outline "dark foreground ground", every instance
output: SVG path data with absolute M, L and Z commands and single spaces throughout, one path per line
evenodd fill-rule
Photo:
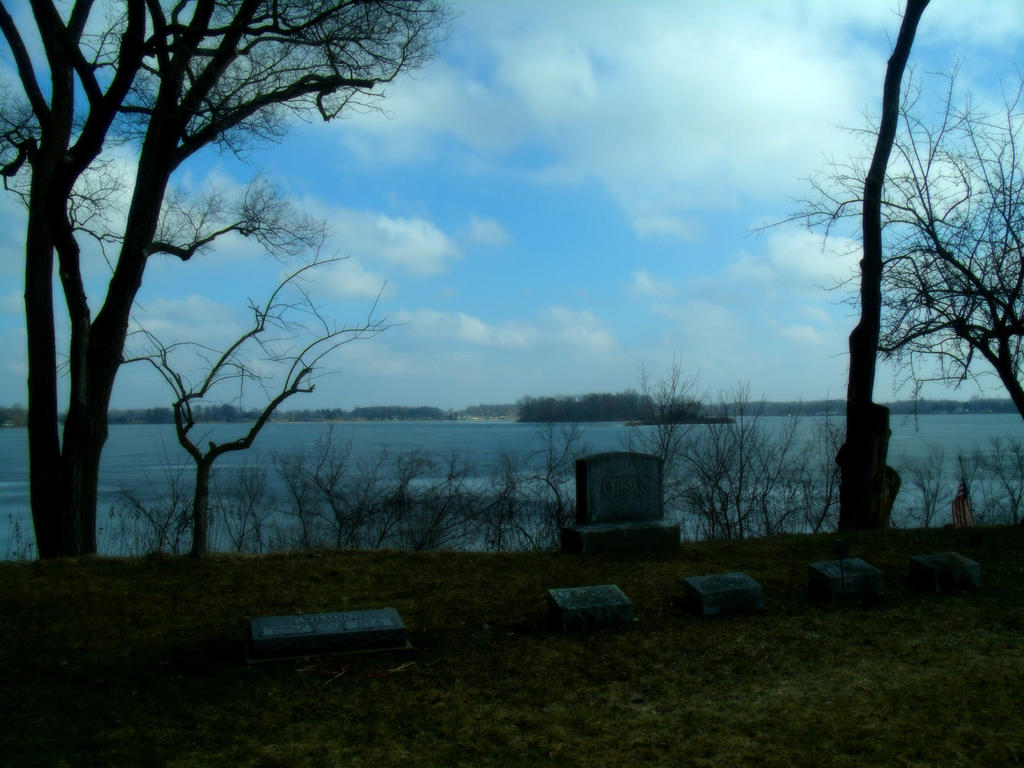
M 815 605 L 805 598 L 808 562 L 831 559 L 835 537 L 805 536 L 743 542 L 686 545 L 668 556 L 608 558 L 545 554 L 488 555 L 448 553 L 324 552 L 258 557 L 108 559 L 0 565 L 0 765 L 350 766 L 671 766 L 990 766 L 1024 764 L 1024 528 L 990 528 L 971 531 L 889 531 L 850 536 L 851 553 L 885 570 L 887 599 L 875 606 Z M 385 607 L 397 607 L 408 628 L 414 651 L 245 666 L 241 653 L 249 616 Z M 637 620 L 627 627 L 583 634 L 556 634 L 545 626 L 547 588 L 616 582 L 634 602 Z M 684 576 L 742 569 L 764 585 L 764 615 L 701 620 L 681 608 Z M 956 550 L 981 562 L 983 586 L 977 593 L 921 596 L 904 585 L 910 554 Z

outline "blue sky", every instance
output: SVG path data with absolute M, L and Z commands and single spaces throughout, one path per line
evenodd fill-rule
M 191 191 L 240 189 L 257 172 L 280 187 L 304 210 L 327 219 L 333 234 L 324 253 L 347 258 L 321 273 L 310 289 L 325 312 L 342 324 L 362 319 L 383 285 L 378 315 L 396 324 L 380 336 L 346 346 L 328 360 L 315 393 L 292 399 L 285 408 L 395 404 L 457 407 L 535 395 L 619 390 L 636 386 L 641 365 L 657 377 L 676 360 L 712 395 L 743 382 L 770 399 L 841 397 L 845 393 L 846 338 L 856 319 L 843 290 L 828 290 L 851 274 L 857 259 L 842 236 L 828 242 L 794 224 L 752 234 L 761 224 L 786 218 L 828 156 L 843 159 L 871 149 L 843 127 L 861 127 L 878 108 L 885 65 L 900 24 L 897 0 L 732 2 L 495 2 L 462 2 L 434 63 L 387 87 L 382 112 L 366 111 L 329 124 L 297 122 L 282 144 L 257 147 L 242 161 L 210 151 L 196 158 L 175 181 Z M 201 340 L 216 347 L 245 325 L 247 300 L 265 296 L 286 267 L 241 240 L 229 240 L 187 264 L 154 258 L 146 276 L 135 317 L 166 341 Z M 1020 82 L 1024 6 L 1014 0 L 968 3 L 934 0 L 922 22 L 910 61 L 928 94 L 939 89 L 926 73 L 947 71 L 959 61 L 959 85 L 998 110 L 1002 91 Z M 24 324 L 21 303 L 23 213 L 9 195 L 0 200 L 0 403 L 25 402 Z M 114 407 L 165 405 L 170 395 L 150 370 L 130 365 L 118 375 Z M 898 373 L 882 366 L 875 392 L 880 401 L 910 396 Z M 99 306 L 107 267 L 93 250 L 90 259 L 90 302 Z M 969 383 L 955 393 L 933 386 L 926 395 L 968 397 L 981 391 Z M 130 168 L 128 152 L 114 157 Z

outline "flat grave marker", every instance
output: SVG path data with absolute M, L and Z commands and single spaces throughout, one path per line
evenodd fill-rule
M 731 572 L 690 577 L 684 579 L 684 603 L 689 611 L 699 616 L 714 616 L 730 614 L 761 612 L 764 608 L 763 589 L 761 585 L 747 574 L 740 572 Z
M 631 622 L 635 616 L 632 603 L 617 585 L 601 585 L 584 587 L 548 589 L 548 611 L 549 623 L 554 627 L 563 631 L 600 628 L 606 626 Z
M 250 641 L 247 647 L 247 659 L 251 662 L 318 655 L 404 649 L 409 647 L 404 624 L 395 608 L 377 609 L 251 618 L 249 631 Z
M 813 599 L 828 601 L 846 600 L 865 601 L 878 600 L 884 596 L 884 579 L 882 571 L 859 558 L 828 561 L 814 563 L 809 567 L 808 594 Z
M 980 564 L 954 551 L 912 556 L 910 560 L 910 584 L 920 591 L 939 593 L 968 588 L 975 589 L 981 586 Z

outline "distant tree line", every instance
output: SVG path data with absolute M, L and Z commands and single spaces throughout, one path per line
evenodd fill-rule
M 522 397 L 517 404 L 519 422 L 621 421 L 632 422 L 651 422 L 651 402 L 647 397 L 633 390 L 627 390 L 617 394 L 601 393 L 567 396 Z M 1014 414 L 1018 412 L 1011 399 L 975 398 L 965 401 L 946 399 L 923 399 L 895 401 L 889 404 L 890 413 L 900 415 L 980 414 Z M 794 416 L 839 415 L 845 413 L 845 401 L 840 399 L 821 399 L 804 401 L 765 401 L 761 406 L 761 414 L 765 416 Z M 681 423 L 706 421 L 712 418 L 698 399 L 687 399 L 678 406 L 678 413 L 668 419 Z M 489 406 L 477 406 L 482 409 Z
M 977 398 L 965 401 L 947 399 L 933 400 L 923 398 L 916 400 L 904 400 L 892 402 L 887 404 L 891 414 L 904 415 L 992 414 L 1017 413 L 1016 409 L 1011 399 Z M 825 414 L 840 415 L 845 414 L 845 401 L 838 399 L 825 400 L 764 402 L 763 415 L 774 416 L 812 416 Z
M 109 411 L 109 421 L 113 424 L 174 424 L 173 410 L 169 407 L 153 407 L 134 409 L 118 409 Z M 229 404 L 213 404 L 206 406 L 200 405 L 192 407 L 197 422 L 210 422 L 227 423 L 251 421 L 258 417 L 259 411 L 255 409 L 242 409 Z
M 516 404 L 508 403 L 510 404 L 482 404 L 466 407 L 462 413 L 469 418 L 484 419 L 518 419 L 519 409 Z
M 27 423 L 27 411 L 25 407 L 19 404 L 9 407 L 0 407 L 0 425 L 19 427 L 24 427 Z
M 308 409 L 279 412 L 275 418 L 276 421 L 310 422 L 325 421 L 369 421 L 446 420 L 454 418 L 454 412 L 430 406 L 369 406 L 346 410 L 338 408 L 328 409 Z
M 1019 412 L 1011 399 L 980 398 L 974 398 L 967 401 L 945 400 L 930 400 L 922 399 L 915 401 L 899 401 L 889 404 L 890 412 L 894 414 L 953 414 L 957 413 L 974 414 L 1015 414 Z
M 516 419 L 522 422 L 583 422 L 609 421 L 644 422 L 650 419 L 650 405 L 639 392 L 627 390 L 618 394 L 594 393 L 582 395 L 547 397 L 523 397 L 515 404 L 478 404 L 457 412 L 428 406 L 383 406 L 359 407 L 349 410 L 338 408 L 307 409 L 279 412 L 273 420 L 295 422 L 428 420 L 449 420 L 462 417 L 485 419 Z M 967 401 L 943 399 L 897 400 L 888 406 L 893 415 L 994 414 L 1013 414 L 1017 412 L 1011 399 L 975 398 Z M 766 416 L 813 416 L 825 414 L 840 415 L 845 411 L 845 401 L 837 399 L 824 400 L 764 402 L 761 413 Z M 169 407 L 111 410 L 110 417 L 111 424 L 173 424 L 173 413 Z M 229 423 L 251 421 L 259 417 L 256 409 L 244 409 L 228 404 L 195 407 L 196 421 Z M 17 405 L 0 407 L 0 425 L 22 427 L 26 426 L 26 408 Z M 699 401 L 689 401 L 677 418 L 680 423 L 706 421 L 706 415 Z
M 527 396 L 518 401 L 518 420 L 522 422 L 592 422 L 613 421 L 644 422 L 652 419 L 652 405 L 650 399 L 635 390 L 626 390 L 619 393 L 591 393 L 583 395 L 533 397 Z M 703 417 L 703 406 L 699 401 L 688 399 L 679 403 L 674 414 L 668 419 L 679 423 L 701 421 Z

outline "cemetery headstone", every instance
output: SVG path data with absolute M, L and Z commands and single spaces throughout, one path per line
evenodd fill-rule
M 548 610 L 549 622 L 553 627 L 564 631 L 569 630 L 594 629 L 610 625 L 632 622 L 634 615 L 633 604 L 617 585 L 601 585 L 585 587 L 548 589 Z
M 679 544 L 679 527 L 664 520 L 662 489 L 663 462 L 658 457 L 632 452 L 608 452 L 581 458 L 576 460 L 576 522 L 560 530 L 562 551 L 579 553 L 656 551 L 677 548 Z
M 913 556 L 910 559 L 910 583 L 919 590 L 930 592 L 946 592 L 958 589 L 979 588 L 981 583 L 980 564 L 956 552 L 950 551 L 938 553 Z
M 846 559 L 813 563 L 809 569 L 808 593 L 811 598 L 826 601 L 848 600 L 861 601 L 871 601 L 879 599 L 884 596 L 884 580 L 882 571 L 859 558 Z
M 393 608 L 282 616 L 256 617 L 250 620 L 250 641 L 247 648 L 247 656 L 250 661 L 256 661 L 328 654 L 401 649 L 408 647 L 405 627 L 397 611 Z
M 714 616 L 730 614 L 760 612 L 764 609 L 763 588 L 759 583 L 745 573 L 738 572 L 687 577 L 684 581 L 684 603 L 689 611 L 699 616 Z

